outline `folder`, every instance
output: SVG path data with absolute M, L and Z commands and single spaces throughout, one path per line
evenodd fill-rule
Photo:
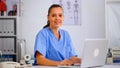
M 4 39 L 0 38 L 0 51 L 3 52 L 3 40 Z
M 3 28 L 3 24 L 1 19 L 0 24 L 0 36 L 2 36 Z

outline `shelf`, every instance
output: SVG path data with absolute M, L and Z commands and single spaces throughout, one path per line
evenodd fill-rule
M 120 0 L 106 0 L 107 3 L 120 3 Z
M 17 18 L 19 16 L 0 16 L 0 18 Z
M 4 53 L 1 55 L 16 55 L 16 53 Z
M 16 35 L 0 35 L 0 38 L 11 38 L 16 37 Z
M 120 0 L 105 0 L 108 2 L 117 2 L 115 1 L 119 2 L 118 1 L 120 2 Z

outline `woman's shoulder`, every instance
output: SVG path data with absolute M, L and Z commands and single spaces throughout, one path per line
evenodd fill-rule
M 45 28 L 44 28 L 40 30 L 39 30 L 38 34 L 47 34 L 49 29 L 47 27 Z
M 65 34 L 69 34 L 67 30 L 63 29 L 60 29 L 60 33 L 61 32 Z
M 59 30 L 63 32 L 67 32 L 67 30 L 60 28 Z

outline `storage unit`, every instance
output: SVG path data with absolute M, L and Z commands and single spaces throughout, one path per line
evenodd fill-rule
M 17 55 L 17 16 L 1 16 L 0 19 L 0 50 L 2 53 L 2 55 L 0 59 L 2 60 L 0 61 L 18 61 L 17 58 L 18 60 Z

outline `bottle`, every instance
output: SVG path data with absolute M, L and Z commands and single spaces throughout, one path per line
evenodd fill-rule
M 4 11 L 1 11 L 1 16 L 4 16 Z
M 2 51 L 0 49 L 0 62 L 2 62 Z
M 0 17 L 1 15 L 1 10 L 0 12 Z
M 8 15 L 7 14 L 5 10 L 4 12 L 4 16 Z
M 108 49 L 107 58 L 107 64 L 112 64 L 113 63 L 113 59 L 112 52 L 111 53 L 112 49 L 110 48 Z
M 112 53 L 110 48 L 109 47 L 107 57 L 112 57 Z

